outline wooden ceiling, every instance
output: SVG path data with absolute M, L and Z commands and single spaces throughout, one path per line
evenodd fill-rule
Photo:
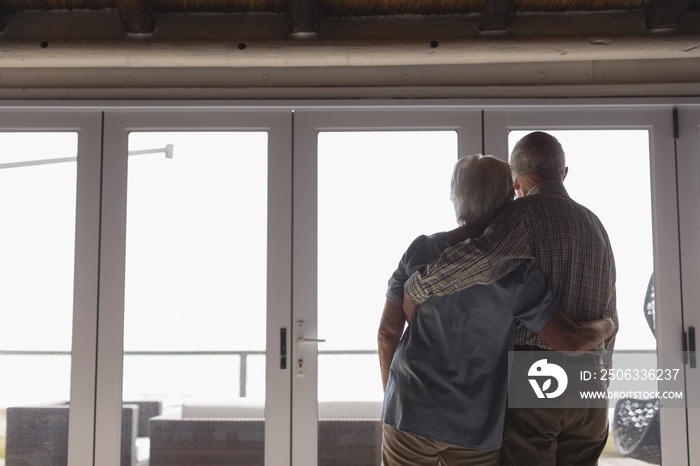
M 644 17 L 645 28 L 650 32 L 676 29 L 689 16 L 697 16 L 700 11 L 700 0 L 376 0 L 372 1 L 348 0 L 3 0 L 0 4 L 0 31 L 10 30 L 13 16 L 31 12 L 61 12 L 65 15 L 73 12 L 96 11 L 120 17 L 126 34 L 151 34 L 157 31 L 159 19 L 167 15 L 222 15 L 247 16 L 262 15 L 283 18 L 288 25 L 289 34 L 316 34 L 323 30 L 325 21 L 347 18 L 452 17 L 479 18 L 478 29 L 481 33 L 508 33 L 509 19 L 530 14 L 550 15 L 554 17 L 579 12 L 592 14 L 618 12 L 630 12 Z
M 0 0 L 0 98 L 203 98 L 340 98 L 567 97 L 700 95 L 700 0 Z

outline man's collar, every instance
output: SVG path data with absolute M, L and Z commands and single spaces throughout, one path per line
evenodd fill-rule
M 562 181 L 549 180 L 538 183 L 528 191 L 528 196 L 544 192 L 549 193 L 557 192 L 568 196 L 568 192 L 566 190 Z

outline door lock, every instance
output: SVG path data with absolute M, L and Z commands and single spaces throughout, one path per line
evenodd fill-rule
M 688 342 L 689 362 L 690 368 L 697 368 L 696 348 L 695 331 L 695 327 L 689 327 L 688 332 Z

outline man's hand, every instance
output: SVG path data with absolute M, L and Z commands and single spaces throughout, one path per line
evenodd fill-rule
M 607 317 L 601 319 L 583 322 L 575 322 L 568 317 L 560 308 L 557 308 L 551 319 L 538 334 L 542 338 L 550 345 L 552 349 L 572 355 L 576 355 L 576 353 L 591 350 L 613 336 L 615 332 L 613 320 Z
M 405 292 L 404 292 L 402 305 L 405 316 L 407 322 L 411 322 L 417 311 L 418 306 L 412 298 Z

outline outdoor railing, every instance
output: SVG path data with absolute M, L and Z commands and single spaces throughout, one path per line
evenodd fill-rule
M 247 366 L 248 356 L 261 355 L 265 355 L 265 351 L 256 351 L 246 350 L 244 351 L 125 351 L 123 356 L 239 356 L 240 360 L 239 367 L 239 397 L 246 397 L 247 373 Z M 22 351 L 0 350 L 0 356 L 71 356 L 71 351 Z M 378 350 L 319 350 L 318 355 L 376 355 Z
M 265 351 L 256 351 L 246 350 L 244 351 L 125 351 L 124 356 L 239 356 L 240 360 L 239 369 L 239 397 L 246 397 L 247 373 L 247 368 L 248 356 L 261 355 L 265 355 Z M 0 350 L 0 356 L 70 356 L 71 351 L 22 351 Z M 376 355 L 378 350 L 319 350 L 318 355 Z M 656 353 L 656 350 L 616 350 L 615 354 L 632 353 L 646 353 L 651 354 Z

